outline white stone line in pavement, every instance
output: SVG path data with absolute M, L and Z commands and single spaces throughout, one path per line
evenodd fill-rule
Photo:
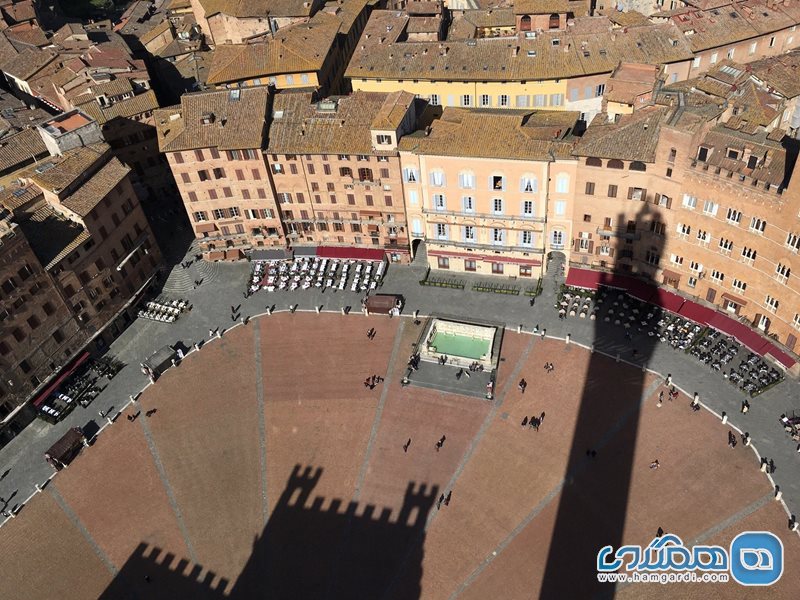
M 254 358 L 255 362 L 256 394 L 258 415 L 261 477 L 262 513 L 264 527 L 267 523 L 269 518 L 268 488 L 267 473 L 267 439 L 265 408 L 261 344 L 261 333 L 260 320 L 256 320 L 253 324 Z

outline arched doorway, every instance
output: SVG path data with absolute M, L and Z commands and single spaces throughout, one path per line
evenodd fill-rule
M 556 13 L 552 13 L 549 18 L 549 29 L 559 29 L 561 21 L 560 19 L 560 15 Z
M 532 23 L 531 17 L 528 15 L 523 15 L 520 20 L 520 31 L 524 32 L 531 31 L 531 27 Z

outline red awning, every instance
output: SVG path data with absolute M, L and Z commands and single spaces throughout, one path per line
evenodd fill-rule
M 321 246 L 317 248 L 316 256 L 323 258 L 333 258 L 357 260 L 382 261 L 385 255 L 385 251 L 380 249 L 362 248 Z
M 713 309 L 708 308 L 691 301 L 686 301 L 681 307 L 678 312 L 682 317 L 703 325 L 708 325 L 710 321 L 716 313 Z
M 37 395 L 32 402 L 35 407 L 39 407 L 61 384 L 66 379 L 80 366 L 89 358 L 89 352 L 83 352 L 70 366 L 63 370 L 61 374 L 49 385 Z
M 663 289 L 659 288 L 654 290 L 653 296 L 649 299 L 650 303 L 654 304 L 674 313 L 678 313 L 685 301 L 683 297 Z
M 735 320 L 720 313 L 716 313 L 709 323 L 710 326 L 722 332 L 732 336 L 751 350 L 762 356 L 767 347 L 772 345 L 754 331 L 747 326 Z
M 239 249 L 230 249 L 225 251 L 225 259 L 228 260 L 236 260 L 240 258 L 241 254 Z
M 629 278 L 625 278 L 624 287 L 629 295 L 646 302 L 651 302 L 661 307 L 657 300 L 659 291 L 653 285 L 637 279 Z
M 777 361 L 782 365 L 788 369 L 792 368 L 797 362 L 789 355 L 778 348 L 773 344 L 770 343 L 770 348 L 767 349 L 767 353 L 773 357 Z
M 566 280 L 566 285 L 568 286 L 592 290 L 596 290 L 603 277 L 606 273 L 591 270 L 574 268 L 570 268 Z

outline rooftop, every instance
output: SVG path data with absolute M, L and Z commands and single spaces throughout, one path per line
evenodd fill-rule
M 209 91 L 182 95 L 180 106 L 154 111 L 160 152 L 170 152 L 200 148 L 215 147 L 221 149 L 253 149 L 262 147 L 267 119 L 267 110 L 269 91 L 265 86 L 230 90 Z
M 8 136 L 0 140 L 0 173 L 2 173 L 29 162 L 34 158 L 38 158 L 49 153 L 41 136 L 35 128 L 23 129 L 18 133 Z
M 126 99 L 117 101 L 108 106 L 102 107 L 99 105 L 95 98 L 88 99 L 84 102 L 77 105 L 80 109 L 95 120 L 101 125 L 116 118 L 130 118 L 149 111 L 155 111 L 159 106 L 154 90 L 149 90 L 145 92 Z
M 82 226 L 57 213 L 50 205 L 42 200 L 40 208 L 34 212 L 30 219 L 22 221 L 20 225 L 27 238 L 34 253 L 43 265 L 49 270 L 90 238 L 88 231 Z
M 787 54 L 758 60 L 747 65 L 751 76 L 762 82 L 785 98 L 789 99 L 800 96 L 800 51 L 794 51 Z
M 671 110 L 662 106 L 648 106 L 628 115 L 622 115 L 618 121 L 609 120 L 605 113 L 598 113 L 574 148 L 574 155 L 581 156 L 654 163 L 660 127 Z
M 652 92 L 656 84 L 661 68 L 656 65 L 636 63 L 621 63 L 608 80 L 605 93 L 606 99 L 613 102 L 621 102 L 629 104 L 633 104 L 639 96 Z
M 463 156 L 517 160 L 529 160 L 550 161 L 560 158 L 569 159 L 571 155 L 572 142 L 569 138 L 569 133 L 579 117 L 579 113 L 563 111 L 527 111 L 496 109 L 468 109 L 448 107 L 444 109 L 441 118 L 432 122 L 429 130 L 419 131 L 404 137 L 400 142 L 400 150 L 418 154 L 444 156 Z
M 207 18 L 215 14 L 220 13 L 239 18 L 262 18 L 267 15 L 275 17 L 298 17 L 310 15 L 312 3 L 304 0 L 200 0 L 200 4 L 203 8 Z
M 81 217 L 88 215 L 129 173 L 130 169 L 122 164 L 117 158 L 113 157 L 86 181 L 71 195 L 61 202 L 64 206 Z
M 268 152 L 274 153 L 311 154 L 329 153 L 348 154 L 376 154 L 372 144 L 371 129 L 396 130 L 414 100 L 413 95 L 406 92 L 383 93 L 371 92 L 355 92 L 349 96 L 330 98 L 318 103 L 312 102 L 312 93 L 283 93 L 275 95 L 273 109 L 273 119 L 270 126 Z
M 265 41 L 243 44 L 216 45 L 207 80 L 212 85 L 272 76 L 277 74 L 314 72 L 321 69 L 331 48 L 342 23 L 340 18 L 323 11 L 316 14 L 306 23 L 294 24 L 281 29 L 272 37 Z
M 688 42 L 677 28 L 670 23 L 630 29 L 625 33 L 606 30 L 599 33 L 571 33 L 560 31 L 543 32 L 532 38 L 486 38 L 440 42 L 401 42 L 409 18 L 403 13 L 392 11 L 373 11 L 346 71 L 346 76 L 355 79 L 375 79 L 379 78 L 463 81 L 524 81 L 557 79 L 612 72 L 621 61 L 649 63 L 669 63 L 687 60 L 693 57 Z
M 31 166 L 25 171 L 24 176 L 43 189 L 57 193 L 69 187 L 79 179 L 84 178 L 89 170 L 108 152 L 109 146 L 104 143 L 99 143 L 88 146 L 81 146 L 68 151 L 61 156 L 54 156 L 40 162 L 35 166 Z

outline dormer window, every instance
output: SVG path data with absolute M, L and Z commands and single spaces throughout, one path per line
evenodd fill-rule
M 756 155 L 751 155 L 748 159 L 747 168 L 751 169 L 755 169 L 757 167 L 758 163 L 758 156 Z
M 726 157 L 730 159 L 738 160 L 740 156 L 740 154 L 738 150 L 730 148 L 728 148 L 726 152 Z
M 553 47 L 557 47 L 560 46 L 560 40 L 557 38 L 555 38 L 551 40 L 551 44 Z
M 392 140 L 391 136 L 387 135 L 378 135 L 377 134 L 376 139 L 378 145 L 391 145 L 392 141 Z
M 215 118 L 213 113 L 209 112 L 205 113 L 203 113 L 201 117 L 201 124 L 206 125 L 212 124 L 213 123 Z
M 709 149 L 703 146 L 699 147 L 698 152 L 697 159 L 702 162 L 706 162 L 708 157 Z

